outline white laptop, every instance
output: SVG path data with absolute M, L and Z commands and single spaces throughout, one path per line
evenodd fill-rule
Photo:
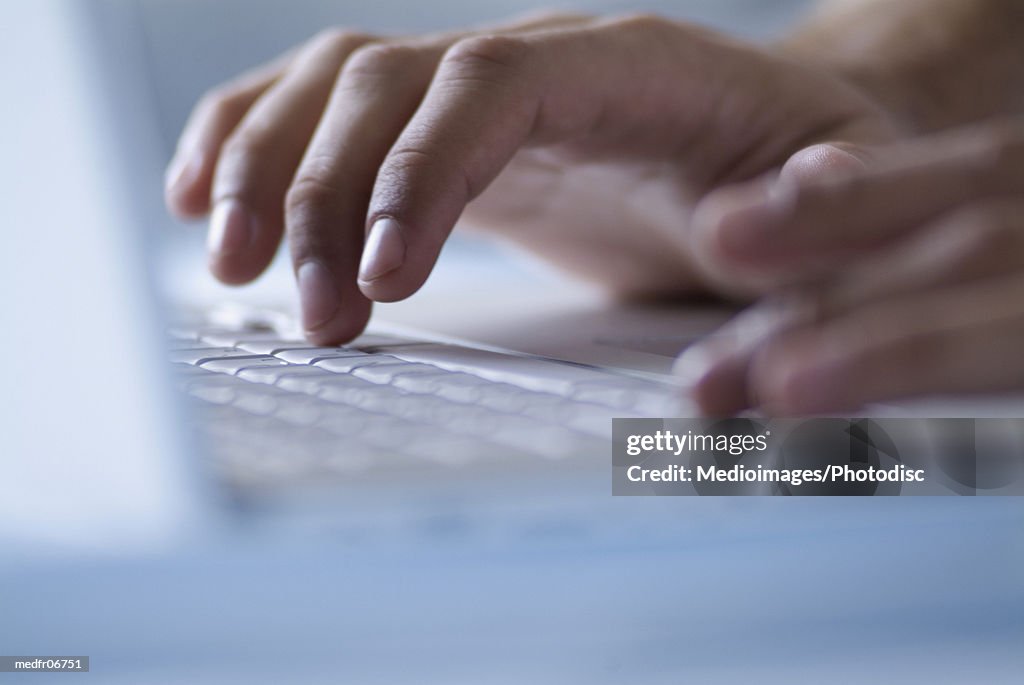
M 216 289 L 192 243 L 167 237 L 199 230 L 172 225 L 160 203 L 159 179 L 172 142 L 160 125 L 158 92 L 143 3 L 111 2 L 47 3 L 26 15 L 19 42 L 7 45 L 12 61 L 41 45 L 48 60 L 16 74 L 35 101 L 14 110 L 15 126 L 32 133 L 13 139 L 12 195 L 5 212 L 22 226 L 7 242 L 3 278 L 27 296 L 16 300 L 10 360 L 24 347 L 62 357 L 50 383 L 61 390 L 19 405 L 5 440 L 19 452 L 46 452 L 25 469 L 40 479 L 75 452 L 76 480 L 109 479 L 114 470 L 90 471 L 100 453 L 120 454 L 119 478 L 141 477 L 149 462 L 128 455 L 164 453 L 160 467 L 256 509 L 350 501 L 340 491 L 397 499 L 406 488 L 474 483 L 467 491 L 499 491 L 510 478 L 595 483 L 608 478 L 612 418 L 681 415 L 683 395 L 668 373 L 676 351 L 723 319 L 721 310 L 611 309 L 586 290 L 479 246 L 455 241 L 427 291 L 396 308 L 381 307 L 366 335 L 341 348 L 315 348 L 300 337 L 289 313 L 294 286 L 280 268 L 250 293 Z M 125 507 L 159 513 L 153 502 L 166 498 L 169 509 L 187 501 L 171 494 L 175 479 L 164 474 L 147 482 L 168 484 L 163 493 L 124 487 L 94 490 L 100 502 L 67 507 L 64 516 L 81 524 L 80 511 L 121 519 Z M 40 443 L 49 416 L 72 416 L 52 442 Z M 490 293 L 464 287 L 481 274 L 487 268 Z M 96 426 L 106 426 L 98 445 L 83 438 Z M 98 365 L 96 359 L 117 358 L 117 366 Z M 131 516 L 144 531 L 146 515 Z M 410 324 L 432 322 L 432 331 Z M 19 363 L 14 378 L 29 372 Z M 556 286 L 565 297 L 549 297 Z

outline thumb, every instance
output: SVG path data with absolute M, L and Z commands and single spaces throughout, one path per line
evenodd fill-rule
M 862 171 L 868 168 L 872 160 L 872 155 L 868 147 L 844 142 L 832 142 L 812 145 L 797 152 L 789 158 L 782 168 L 779 183 L 803 183 L 814 180 L 819 180 L 824 176 L 841 176 Z
M 802 274 L 800 268 L 792 272 L 770 264 L 753 264 L 733 259 L 729 247 L 723 241 L 723 231 L 730 223 L 742 220 L 751 212 L 760 212 L 769 198 L 798 186 L 861 173 L 871 165 L 875 154 L 866 146 L 843 142 L 819 143 L 802 149 L 790 157 L 779 172 L 751 182 L 725 187 L 712 193 L 697 205 L 692 221 L 692 244 L 698 269 L 715 290 L 726 295 L 742 299 L 758 296 L 789 284 L 792 277 Z

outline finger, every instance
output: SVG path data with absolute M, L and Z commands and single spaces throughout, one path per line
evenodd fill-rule
M 779 179 L 783 186 L 804 183 L 820 182 L 826 179 L 842 180 L 866 172 L 875 161 L 876 153 L 869 147 L 839 141 L 812 145 L 797 152 L 787 160 L 781 171 Z
M 692 220 L 691 243 L 694 253 L 701 257 L 695 261 L 695 267 L 718 292 L 737 298 L 751 298 L 773 290 L 786 283 L 786 278 L 772 272 L 737 268 L 717 246 L 718 230 L 723 218 L 745 208 L 769 201 L 772 195 L 788 184 L 819 182 L 824 178 L 843 179 L 865 171 L 875 154 L 866 146 L 837 142 L 812 145 L 793 155 L 778 174 L 768 174 L 754 181 L 727 186 L 711 193 L 697 206 Z M 801 273 L 813 272 L 817 260 L 806 259 L 801 265 Z M 827 267 L 832 269 L 832 263 L 826 262 Z
M 354 54 L 342 70 L 325 113 L 287 193 L 285 205 L 289 245 L 298 285 L 304 331 L 312 342 L 325 345 L 344 342 L 358 334 L 369 317 L 370 303 L 357 287 L 355 277 L 363 247 L 363 227 L 373 180 L 382 159 L 421 99 L 443 47 L 437 46 L 416 47 L 378 44 L 365 47 Z
M 672 372 L 703 414 L 709 416 L 731 416 L 753 406 L 748 380 L 751 360 L 756 351 L 772 339 L 796 327 L 805 325 L 814 320 L 815 314 L 808 299 L 801 297 L 773 297 L 765 300 L 743 311 L 712 334 L 686 349 L 675 362 Z
M 752 357 L 750 372 L 751 393 L 764 412 L 774 415 L 797 415 L 855 410 L 867 403 L 934 394 L 969 394 L 1006 391 L 1024 387 L 1024 366 L 1019 359 L 1024 336 L 1024 278 L 1017 275 L 963 286 L 952 292 L 922 293 L 895 301 L 876 302 L 829 321 L 794 330 L 774 338 Z
M 655 111 L 651 83 L 678 76 L 678 64 L 662 58 L 667 51 L 657 39 L 653 51 L 641 49 L 651 43 L 652 20 L 636 19 L 522 36 L 484 36 L 461 41 L 447 52 L 421 105 L 392 148 L 377 175 L 368 214 L 368 235 L 359 281 L 362 291 L 377 301 L 391 301 L 410 296 L 426 280 L 444 242 L 467 203 L 484 190 L 521 147 L 535 144 L 554 145 L 576 140 L 576 151 L 601 140 L 608 146 L 623 145 L 628 132 L 630 145 L 653 145 L 660 107 Z
M 1024 269 L 1024 200 L 1005 200 L 985 202 L 960 209 L 924 228 L 904 242 L 858 263 L 830 282 L 816 289 L 814 296 L 818 315 L 823 318 L 833 317 L 873 302 L 904 297 L 915 293 L 944 289 L 980 280 L 1000 277 Z
M 283 234 L 285 194 L 326 104 L 339 69 L 353 51 L 371 40 L 369 36 L 341 31 L 330 31 L 317 36 L 297 55 L 288 71 L 255 103 L 224 144 L 217 164 L 212 191 L 214 205 L 209 230 L 210 269 L 221 280 L 230 283 L 246 282 L 256 277 L 271 261 Z
M 749 408 L 757 403 L 756 390 L 748 381 L 753 357 L 772 340 L 797 328 L 832 320 L 870 305 L 885 302 L 901 302 L 910 309 L 920 294 L 948 292 L 965 284 L 1002 277 L 1019 272 L 1024 263 L 1024 207 L 1018 200 L 985 203 L 957 211 L 892 249 L 864 260 L 832 281 L 815 287 L 788 301 L 788 318 L 781 318 L 764 304 L 756 306 L 725 326 L 720 332 L 690 349 L 677 361 L 677 372 L 692 378 L 692 397 L 706 414 L 723 415 Z
M 168 208 L 182 218 L 196 218 L 209 212 L 211 184 L 218 154 L 222 145 L 255 101 L 278 80 L 293 58 L 289 53 L 267 65 L 242 75 L 230 82 L 211 91 L 202 97 L 192 112 L 180 137 L 174 156 L 168 166 L 165 178 L 165 198 Z
M 869 168 L 861 172 L 833 175 L 797 182 L 785 178 L 771 194 L 738 193 L 703 214 L 702 232 L 709 236 L 706 244 L 719 260 L 750 271 L 799 273 L 818 270 L 822 263 L 835 264 L 836 260 L 900 237 L 965 202 L 1021 192 L 1024 157 L 1024 132 L 1011 127 L 992 130 L 976 129 L 878 151 Z
M 363 248 L 367 207 L 375 176 L 388 151 L 420 103 L 438 63 L 447 48 L 467 33 L 367 45 L 352 54 L 339 74 L 323 116 L 287 193 L 286 218 L 288 237 L 301 297 L 304 327 L 309 338 L 321 344 L 343 342 L 360 332 L 369 314 L 369 303 L 356 285 L 356 275 Z M 577 23 L 584 18 L 570 15 L 556 15 L 530 18 L 501 30 L 512 32 Z

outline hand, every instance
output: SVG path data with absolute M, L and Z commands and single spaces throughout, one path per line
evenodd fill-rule
M 974 128 L 886 148 L 849 150 L 852 162 L 830 177 L 810 179 L 800 175 L 800 155 L 778 181 L 736 187 L 709 199 L 698 228 L 707 257 L 737 278 L 795 283 L 787 293 L 748 311 L 703 344 L 684 353 L 677 366 L 694 384 L 694 395 L 704 412 L 719 416 L 755 406 L 770 414 L 790 415 L 854 410 L 866 403 L 920 395 L 993 392 L 1024 389 L 1024 149 L 1023 121 Z
M 684 24 L 643 16 L 607 20 L 557 15 L 514 23 L 494 30 L 402 38 L 383 38 L 340 31 L 327 32 L 279 61 L 217 89 L 200 102 L 186 128 L 168 174 L 167 203 L 180 215 L 198 217 L 213 208 L 210 232 L 211 269 L 223 281 L 240 284 L 256 277 L 269 263 L 283 233 L 287 231 L 308 337 L 318 344 L 339 343 L 359 334 L 369 316 L 370 300 L 389 301 L 405 298 L 423 285 L 450 231 L 468 205 L 473 223 L 524 244 L 566 268 L 623 293 L 676 293 L 706 288 L 708 276 L 693 263 L 687 224 L 694 201 L 714 187 L 759 176 L 811 142 L 837 139 L 876 143 L 893 135 L 889 119 L 865 94 L 830 74 Z

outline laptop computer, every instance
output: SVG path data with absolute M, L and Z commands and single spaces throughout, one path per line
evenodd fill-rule
M 136 98 L 147 91 L 142 59 L 103 59 L 87 27 L 132 26 L 132 3 L 38 2 L 20 6 L 2 50 L 20 106 L 10 109 L 3 173 L 5 248 L 0 254 L 6 325 L 0 344 L 5 386 L 0 449 L 0 608 L 0 643 L 6 653 L 89 653 L 98 682 L 617 682 L 627 678 L 676 683 L 681 673 L 699 682 L 793 682 L 825 667 L 850 680 L 867 668 L 904 681 L 940 682 L 959 672 L 987 682 L 1013 682 L 1020 670 L 1020 511 L 997 499 L 827 502 L 610 497 L 609 445 L 589 418 L 562 408 L 589 403 L 612 413 L 660 411 L 670 347 L 710 325 L 715 313 L 576 309 L 582 341 L 554 332 L 551 312 L 546 327 L 506 325 L 476 337 L 419 329 L 396 316 L 344 350 L 309 352 L 292 337 L 286 309 L 252 302 L 166 317 L 152 258 L 157 252 L 142 178 L 160 177 L 157 127 Z M 406 420 L 424 398 L 445 422 L 471 416 L 467 431 L 451 430 L 463 449 L 438 441 L 439 427 L 350 440 L 347 431 L 304 444 L 319 425 L 306 399 L 331 401 L 299 387 L 322 372 L 353 378 L 332 385 L 338 411 Z M 478 425 L 502 429 L 474 410 L 524 398 L 546 404 L 556 422 L 529 415 L 516 426 L 547 453 L 530 452 L 513 437 L 476 448 Z M 269 379 L 264 370 L 316 367 L 331 359 L 335 365 Z M 537 428 L 535 422 L 573 432 L 568 443 Z M 398 362 L 344 366 L 368 356 L 393 357 Z M 285 432 L 268 417 L 288 410 Z M 369 390 L 387 389 L 381 406 Z M 127 30 L 116 51 L 140 32 Z
M 439 270 L 461 274 L 471 261 L 476 268 L 462 279 L 479 278 L 482 262 L 490 271 L 491 292 L 463 294 L 444 281 L 400 308 L 380 307 L 366 334 L 342 348 L 314 348 L 295 327 L 289 300 L 295 290 L 286 271 L 268 277 L 277 290 L 269 303 L 250 293 L 224 293 L 204 272 L 202 255 L 167 238 L 190 229 L 169 224 L 158 200 L 158 179 L 171 145 L 160 126 L 145 3 L 81 3 L 73 20 L 93 62 L 91 87 L 104 94 L 95 113 L 107 134 L 104 177 L 126 191 L 118 218 L 136 242 L 137 261 L 153 272 L 169 261 L 173 280 L 151 283 L 149 297 L 139 296 L 152 328 L 162 329 L 166 377 L 178 406 L 179 430 L 228 496 L 250 504 L 339 500 L 337 488 L 362 490 L 374 484 L 393 494 L 398 484 L 465 481 L 536 477 L 601 478 L 606 475 L 612 417 L 680 416 L 682 395 L 669 372 L 675 353 L 726 315 L 713 309 L 687 316 L 677 308 L 611 308 L 586 291 L 537 270 L 527 279 L 522 272 L 532 269 L 479 246 L 456 243 Z M 421 311 L 445 322 L 429 331 L 414 325 Z M 179 285 L 197 282 L 209 284 L 212 296 Z M 506 324 L 480 316 L 481 309 L 497 311 Z M 112 301 L 97 285 L 96 300 Z M 560 288 L 564 297 L 537 296 Z

